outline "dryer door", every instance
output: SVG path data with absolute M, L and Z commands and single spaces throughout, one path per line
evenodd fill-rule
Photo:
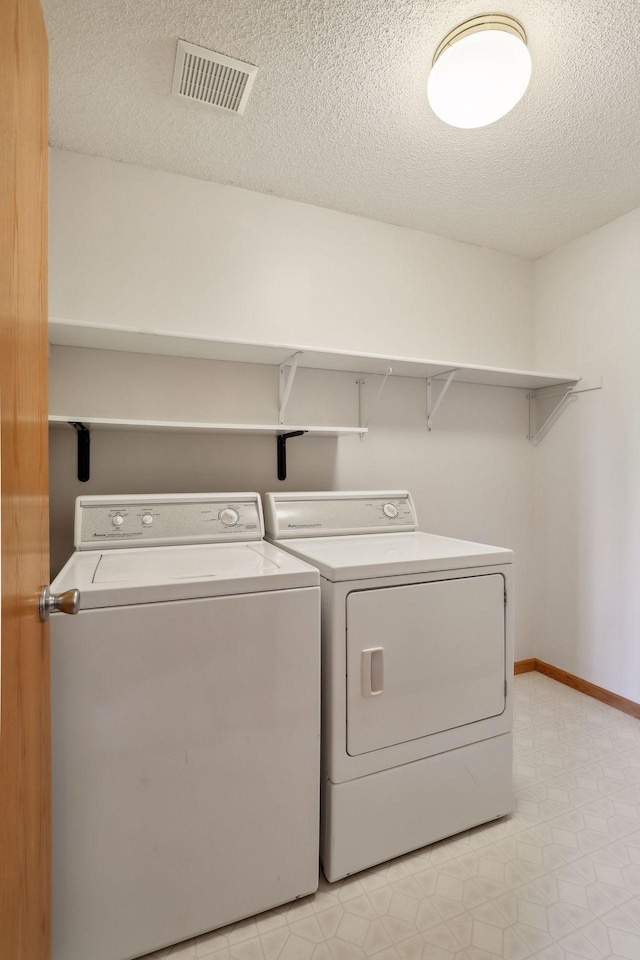
M 501 715 L 505 707 L 505 647 L 504 580 L 501 574 L 492 574 L 353 592 L 347 597 L 347 753 L 358 755 Z

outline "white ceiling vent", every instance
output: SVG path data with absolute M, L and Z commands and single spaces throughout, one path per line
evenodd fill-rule
M 257 67 L 222 55 L 178 39 L 172 93 L 176 95 L 235 113 L 243 114 L 257 71 Z

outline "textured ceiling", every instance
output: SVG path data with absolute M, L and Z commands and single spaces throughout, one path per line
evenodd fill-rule
M 532 82 L 523 100 L 507 118 L 481 130 L 457 130 L 444 125 L 430 112 L 425 93 L 429 65 L 438 42 L 458 22 L 493 9 L 485 0 L 111 0 L 42 0 L 51 44 L 51 145 L 303 201 L 534 258 L 640 205 L 640 0 L 510 0 L 503 8 L 526 26 L 533 63 Z M 170 96 L 176 45 L 178 37 L 258 65 L 259 72 L 244 116 L 226 114 Z

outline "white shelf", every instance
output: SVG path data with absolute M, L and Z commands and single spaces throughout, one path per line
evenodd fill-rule
M 74 416 L 49 415 L 49 425 L 54 428 L 67 427 L 71 422 L 82 423 L 88 430 L 149 431 L 178 432 L 183 433 L 237 434 L 277 436 L 291 432 L 304 431 L 308 436 L 325 437 L 336 437 L 368 433 L 366 428 L 355 427 L 246 424 L 241 423 L 227 424 L 216 423 L 144 420 Z
M 374 374 L 391 368 L 392 375 L 429 379 L 445 376 L 455 369 L 455 382 L 533 389 L 576 383 L 581 379 L 573 373 L 545 373 L 465 364 L 452 361 L 411 358 L 337 350 L 331 351 L 306 346 L 196 337 L 168 332 L 146 332 L 130 328 L 118 328 L 106 325 L 51 319 L 49 323 L 49 340 L 53 344 L 140 353 L 265 364 L 279 366 L 296 353 L 301 353 L 297 367 L 367 374 Z M 256 426 L 248 429 L 256 433 L 274 432 L 281 428 Z M 239 432 L 237 425 L 227 428 L 222 424 L 218 429 L 224 432 Z M 324 435 L 337 435 L 338 428 L 315 428 L 315 432 L 325 429 L 331 431 Z M 362 432 L 345 428 L 338 432 Z M 209 430 L 217 429 L 211 424 Z

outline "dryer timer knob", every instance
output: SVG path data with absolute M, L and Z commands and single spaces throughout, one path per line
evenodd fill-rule
M 117 514 L 113 516 L 112 521 L 113 526 L 119 527 L 120 526 L 124 523 L 124 517 L 121 515 Z
M 398 509 L 394 504 L 390 503 L 386 503 L 383 507 L 383 511 L 386 517 L 390 519 L 396 519 L 398 515 Z
M 219 515 L 219 519 L 226 525 L 230 526 L 234 526 L 239 521 L 239 515 L 237 511 L 230 508 L 226 508 L 221 511 Z

